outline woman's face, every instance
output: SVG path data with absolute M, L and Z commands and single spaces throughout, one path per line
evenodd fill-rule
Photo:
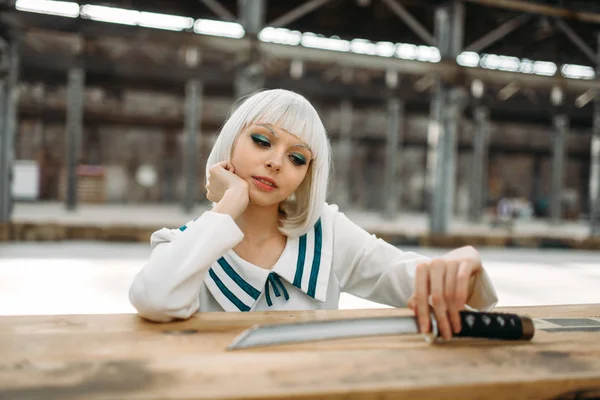
M 241 133 L 235 142 L 231 162 L 235 169 L 235 174 L 247 182 L 249 189 L 249 196 L 251 203 L 262 206 L 278 205 L 294 193 L 306 176 L 312 157 L 312 153 L 307 145 L 295 136 L 275 126 L 268 124 L 251 124 Z

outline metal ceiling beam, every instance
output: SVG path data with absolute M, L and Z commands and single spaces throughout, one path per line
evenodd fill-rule
M 418 35 L 425 43 L 431 46 L 436 46 L 437 41 L 431 33 L 409 13 L 407 9 L 401 4 L 394 0 L 383 0 L 383 4 L 384 3 L 403 21 L 412 29 L 414 33 Z
M 600 24 L 600 14 L 596 13 L 578 11 L 541 4 L 532 3 L 528 1 L 514 0 L 464 0 L 464 1 L 491 7 L 500 8 L 530 13 L 552 16 L 556 17 L 573 19 L 585 22 Z
M 465 51 L 480 52 L 505 37 L 519 27 L 530 20 L 532 16 L 523 14 L 525 15 L 520 15 L 506 22 L 466 47 Z
M 106 58 L 87 54 L 83 56 L 86 62 L 86 74 L 106 75 L 116 77 L 127 81 L 148 83 L 162 80 L 183 84 L 188 80 L 200 75 L 208 82 L 218 84 L 227 84 L 231 82 L 232 76 L 221 69 L 204 65 L 191 69 L 184 66 L 171 63 L 170 65 L 148 63 L 141 69 L 139 64 L 129 61 L 115 62 Z M 68 71 L 72 58 L 65 54 L 47 54 L 25 51 L 21 53 L 22 59 L 22 68 L 28 68 L 40 71 L 51 71 L 59 74 Z
M 489 84 L 505 85 L 515 80 L 530 88 L 548 89 L 559 85 L 563 90 L 581 93 L 593 88 L 600 90 L 600 80 L 582 80 L 566 78 L 559 75 L 553 77 L 478 68 L 461 67 L 451 60 L 434 63 L 400 59 L 393 57 L 380 57 L 346 52 L 342 52 L 296 46 L 290 46 L 259 41 L 256 45 L 265 58 L 284 60 L 299 60 L 312 63 L 335 64 L 346 67 L 385 72 L 389 70 L 417 76 L 432 75 L 448 81 L 462 81 L 466 83 L 477 78 Z M 188 32 L 159 31 L 121 26 L 116 29 L 107 29 L 105 22 L 85 21 L 80 24 L 80 33 L 76 34 L 57 30 L 57 20 L 62 21 L 60 17 L 44 16 L 43 20 L 34 18 L 21 21 L 22 25 L 31 27 L 24 35 L 59 35 L 68 40 L 75 39 L 82 33 L 87 39 L 116 37 L 139 43 L 153 43 L 171 46 L 196 46 L 203 52 L 220 52 L 224 54 L 236 54 L 247 53 L 253 44 L 250 38 L 235 39 L 196 34 Z M 47 25 L 41 25 L 46 29 L 36 29 L 34 21 L 46 21 Z M 143 75 L 144 69 L 138 69 L 138 73 Z M 109 71 L 118 67 L 113 65 Z
M 583 39 L 569 26 L 561 19 L 556 20 L 557 25 L 576 46 L 586 55 L 591 62 L 595 64 L 597 62 L 596 53 L 591 47 L 587 45 Z
M 222 5 L 216 0 L 201 0 L 203 4 L 207 6 L 209 9 L 223 20 L 232 22 L 236 21 L 236 17 L 231 13 Z
M 582 80 L 567 78 L 560 76 L 545 76 L 479 68 L 462 67 L 451 61 L 442 61 L 438 63 L 433 63 L 410 60 L 404 60 L 396 58 L 376 57 L 366 55 L 309 48 L 297 47 L 261 42 L 260 48 L 265 56 L 281 59 L 296 59 L 311 62 L 342 65 L 346 67 L 385 71 L 391 70 L 399 73 L 420 76 L 427 75 L 438 76 L 443 80 L 450 82 L 478 79 L 490 84 L 505 85 L 515 81 L 520 82 L 525 86 L 541 89 L 551 89 L 555 84 L 561 87 L 566 91 L 582 92 L 592 88 L 600 89 L 600 80 Z
M 283 76 L 266 77 L 265 88 L 285 88 L 318 100 L 324 104 L 339 104 L 340 97 L 348 97 L 364 103 L 373 104 L 384 100 L 382 93 L 386 91 L 384 84 L 358 85 L 349 86 L 336 81 L 324 84 L 322 79 L 309 77 L 297 80 Z M 177 69 L 166 75 L 157 69 L 153 70 L 153 75 L 147 74 L 142 78 L 136 76 L 134 70 L 118 71 L 108 76 L 104 73 L 88 68 L 86 72 L 86 82 L 93 86 L 104 87 L 108 90 L 127 88 L 137 90 L 155 90 L 163 93 L 182 94 L 186 78 L 178 75 L 184 69 Z M 524 123 L 546 124 L 550 105 L 545 96 L 540 104 L 532 104 L 525 99 L 517 97 L 507 103 L 489 98 L 489 107 L 494 110 L 495 119 Z M 48 59 L 25 57 L 21 65 L 22 82 L 45 83 L 52 85 L 64 85 L 68 61 L 54 56 L 55 62 L 50 63 Z M 169 116 L 152 118 L 120 113 L 103 113 L 98 110 L 86 107 L 85 114 L 86 123 L 105 121 L 110 124 L 150 126 L 154 124 L 182 128 L 183 120 Z M 204 81 L 205 93 L 233 96 L 231 75 L 222 75 L 222 71 L 204 67 L 196 76 L 201 76 Z M 64 106 L 36 106 L 32 104 L 20 102 L 20 114 L 30 118 L 37 118 L 44 112 L 44 118 L 64 122 Z M 397 95 L 413 108 L 414 112 L 425 113 L 429 103 L 429 94 L 414 93 L 410 85 L 401 85 L 397 91 Z M 591 120 L 591 107 L 580 108 L 568 107 L 568 112 L 572 120 L 587 127 Z M 214 121 L 206 129 L 217 129 L 221 126 Z M 90 59 L 87 65 L 91 66 L 95 59 Z M 589 152 L 577 156 L 589 157 Z M 583 134 L 588 131 L 579 131 Z
M 277 18 L 271 22 L 267 24 L 267 26 L 274 27 L 282 27 L 290 23 L 295 21 L 305 15 L 311 12 L 320 7 L 331 0 L 310 0 L 294 9 Z

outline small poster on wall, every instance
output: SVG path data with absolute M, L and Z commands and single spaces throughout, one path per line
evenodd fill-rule
M 39 186 L 40 172 L 38 163 L 34 160 L 15 160 L 13 164 L 12 195 L 13 199 L 17 200 L 30 201 L 38 200 L 39 194 Z

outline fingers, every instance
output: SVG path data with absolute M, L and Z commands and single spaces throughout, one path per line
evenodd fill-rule
M 454 333 L 459 333 L 461 329 L 461 323 L 459 311 L 464 307 L 464 303 L 460 305 L 460 301 L 457 301 L 457 276 L 459 268 L 459 262 L 450 262 L 446 264 L 445 283 L 445 288 L 444 290 L 447 307 L 452 329 Z
M 211 167 L 211 170 L 214 170 L 218 168 L 225 168 L 228 162 L 229 161 L 222 161 L 215 164 Z
M 231 162 L 227 161 L 226 160 L 224 167 L 226 170 L 232 173 L 235 173 L 235 169 Z
M 421 333 L 425 333 L 429 332 L 430 320 L 428 299 L 429 295 L 429 265 L 426 263 L 417 266 L 415 280 L 414 304 L 415 308 L 412 309 L 416 311 L 418 319 Z
M 235 174 L 235 169 L 230 161 L 223 161 L 213 165 L 209 170 L 209 171 L 205 187 L 206 191 L 206 198 L 210 201 L 215 203 L 220 201 L 227 186 L 227 171 Z
M 206 191 L 206 197 L 209 201 L 214 202 L 216 202 L 216 200 L 213 195 L 213 191 L 212 186 L 210 182 L 210 179 L 208 179 L 205 187 Z
M 480 262 L 471 259 L 463 260 L 453 260 L 435 259 L 417 266 L 415 277 L 415 288 L 413 294 L 408 301 L 408 307 L 414 311 L 418 319 L 420 331 L 425 333 L 430 331 L 430 301 L 436 318 L 440 334 L 444 339 L 450 339 L 454 333 L 459 333 L 462 329 L 460 317 L 460 312 L 468 301 L 470 287 L 476 275 L 482 268 Z
M 444 261 L 438 260 L 434 260 L 431 264 L 430 271 L 431 293 L 432 306 L 433 306 L 439 330 L 442 337 L 449 340 L 452 336 L 452 331 L 448 317 L 448 309 L 447 300 L 445 297 L 445 277 L 447 266 Z
M 213 165 L 210 169 L 210 172 L 215 172 L 219 170 L 220 169 L 224 169 L 230 171 L 234 168 L 230 161 L 223 161 Z

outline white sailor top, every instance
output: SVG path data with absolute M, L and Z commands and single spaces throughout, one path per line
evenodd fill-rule
M 413 291 L 416 266 L 428 258 L 415 253 L 401 250 L 367 232 L 352 222 L 334 205 L 325 204 L 320 219 L 307 233 L 297 238 L 288 237 L 284 250 L 271 270 L 261 268 L 239 257 L 233 249 L 243 238 L 243 234 L 231 216 L 208 211 L 178 229 L 160 229 L 151 235 L 152 252 L 149 260 L 135 277 L 129 292 L 130 301 L 141 316 L 151 320 L 165 322 L 175 319 L 185 319 L 197 312 L 220 311 L 256 311 L 338 309 L 340 293 L 345 292 L 372 301 L 396 307 L 405 307 Z M 474 309 L 490 311 L 499 300 L 485 269 L 478 276 L 474 291 L 467 304 Z

